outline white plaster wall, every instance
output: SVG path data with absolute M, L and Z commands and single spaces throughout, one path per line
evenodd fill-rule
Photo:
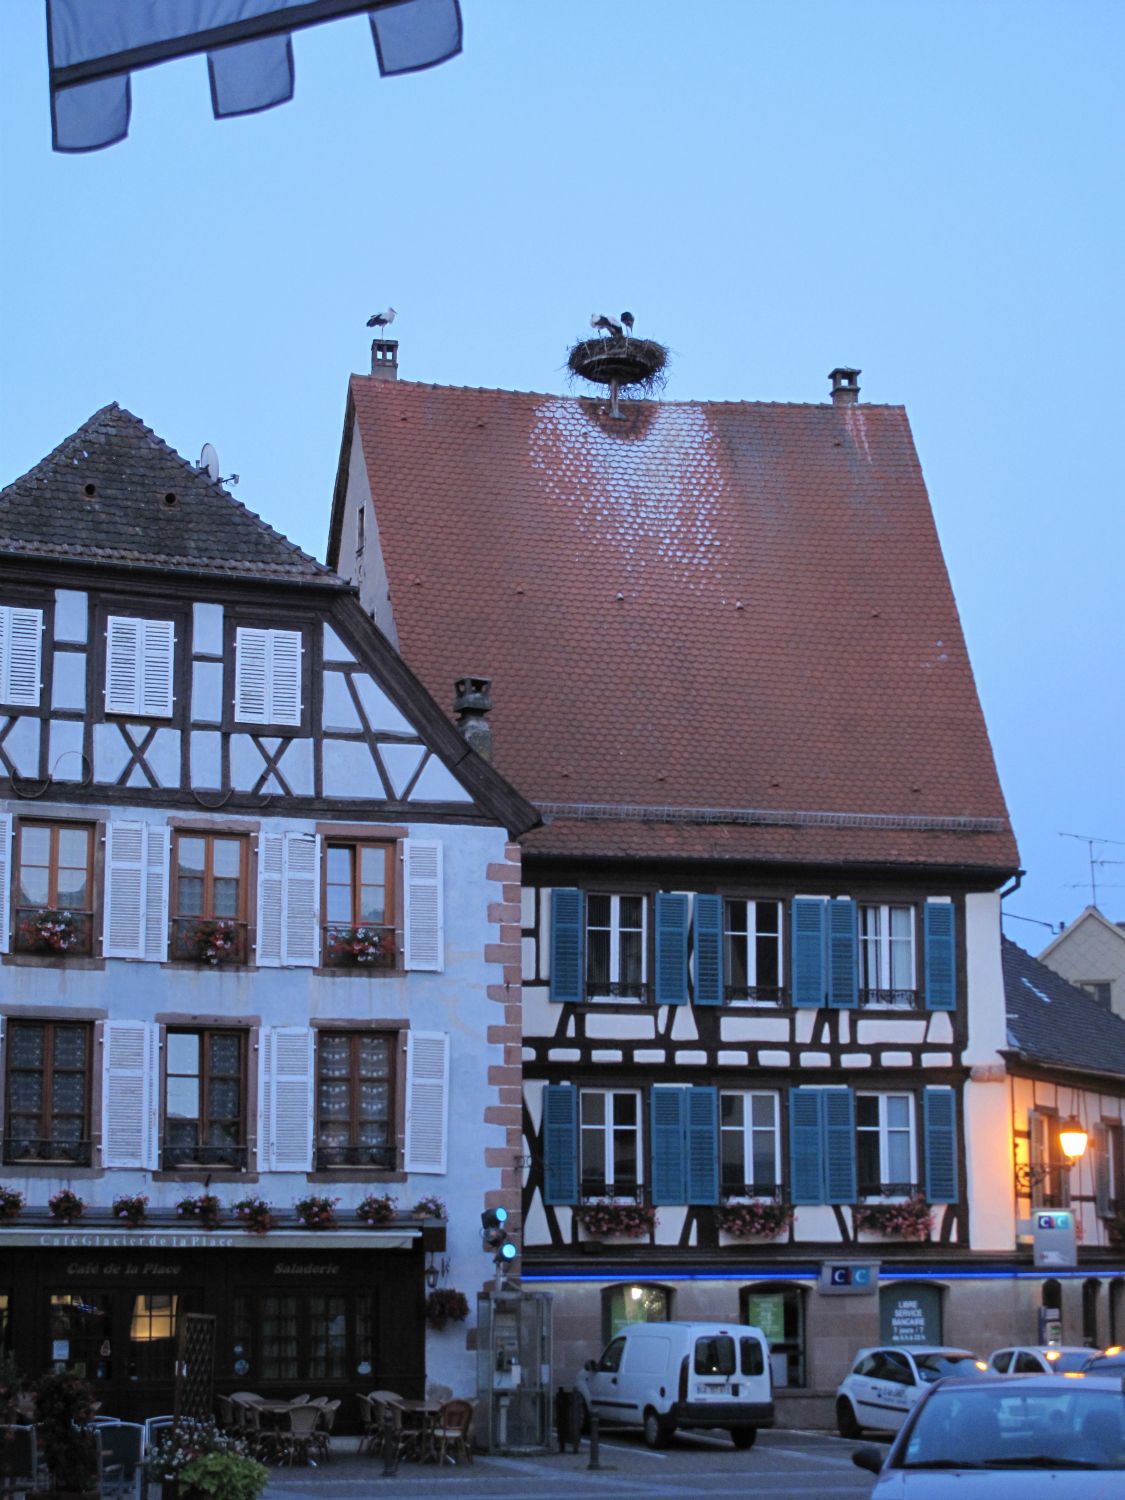
M 351 582 L 359 584 L 361 603 L 396 648 L 398 643 L 390 600 L 388 580 L 377 525 L 377 513 L 373 504 L 360 431 L 353 420 L 351 452 L 345 496 L 345 510 L 341 535 L 338 571 Z M 365 545 L 362 560 L 356 562 L 357 526 L 356 514 L 360 507 L 366 507 Z
M 963 1060 L 967 1066 L 1000 1064 L 999 1050 L 1007 1046 L 1006 1017 L 1001 960 L 1000 925 L 1000 897 L 998 892 L 967 894 L 965 904 L 968 1038 Z
M 999 1071 L 993 1081 L 968 1081 L 963 1092 L 970 1249 L 976 1251 L 1014 1251 L 1016 1233 L 1012 1126 L 1007 1081 Z

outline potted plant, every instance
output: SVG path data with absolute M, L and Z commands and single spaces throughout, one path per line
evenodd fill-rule
M 18 1218 L 24 1204 L 24 1196 L 20 1191 L 0 1184 L 0 1221 L 10 1222 Z
M 33 951 L 43 951 L 66 953 L 77 943 L 79 935 L 78 920 L 71 911 L 52 908 L 42 908 L 28 917 L 21 923 L 20 934 L 26 947 Z
M 902 1202 L 857 1205 L 853 1212 L 855 1230 L 877 1233 L 886 1237 L 915 1241 L 925 1241 L 929 1239 L 933 1224 L 932 1209 L 922 1193 L 918 1193 Z
M 194 945 L 197 955 L 202 961 L 215 965 L 237 956 L 238 940 L 238 927 L 234 922 L 218 919 L 209 919 L 198 922 L 191 931 L 189 940 Z
M 77 1376 L 65 1372 L 46 1375 L 38 1384 L 35 1395 L 35 1418 L 45 1462 L 51 1476 L 51 1492 L 56 1500 L 65 1495 L 96 1500 L 99 1494 L 98 1479 L 98 1451 L 95 1430 L 88 1425 L 95 1415 L 96 1405 L 91 1387 Z
M 148 1195 L 125 1195 L 115 1198 L 112 1205 L 113 1218 L 123 1220 L 131 1227 L 139 1227 L 144 1223 L 147 1216 Z
M 340 1199 L 311 1195 L 295 1202 L 295 1212 L 302 1225 L 306 1228 L 316 1230 L 336 1228 L 335 1207 Z
M 146 1476 L 150 1482 L 162 1484 L 164 1500 L 177 1500 L 187 1493 L 225 1495 L 223 1490 L 196 1489 L 189 1492 L 185 1483 L 186 1473 L 192 1465 L 212 1456 L 248 1458 L 247 1443 L 242 1437 L 220 1431 L 213 1421 L 200 1421 L 189 1418 L 182 1418 L 172 1426 L 164 1429 L 147 1451 L 145 1459 Z
M 395 950 L 393 934 L 372 926 L 334 928 L 329 937 L 329 959 L 341 962 L 349 962 L 359 964 L 388 964 L 393 961 Z
M 414 1217 L 434 1218 L 448 1220 L 448 1210 L 444 1200 L 435 1195 L 427 1195 L 419 1199 L 412 1210 Z
M 234 1215 L 243 1220 L 249 1233 L 265 1234 L 273 1227 L 275 1222 L 270 1204 L 265 1199 L 249 1196 L 233 1204 Z
M 203 1229 L 215 1229 L 221 1221 L 221 1202 L 214 1194 L 206 1193 L 196 1197 L 189 1196 L 178 1201 L 176 1205 L 177 1217 L 198 1218 Z
M 795 1212 L 792 1205 L 775 1200 L 756 1200 L 747 1202 L 727 1202 L 716 1210 L 716 1221 L 719 1229 L 730 1236 L 741 1239 L 750 1238 L 773 1239 L 787 1232 L 794 1219 Z
M 379 1195 L 370 1194 L 360 1202 L 356 1209 L 357 1217 L 370 1226 L 382 1225 L 393 1221 L 397 1212 L 397 1199 L 389 1194 Z
M 654 1206 L 635 1202 L 615 1202 L 611 1200 L 592 1200 L 581 1205 L 575 1209 L 575 1217 L 583 1229 L 590 1235 L 596 1238 L 609 1235 L 630 1238 L 640 1238 L 650 1233 L 659 1223 Z
M 181 1497 L 211 1497 L 215 1500 L 257 1500 L 268 1482 L 269 1470 L 262 1464 L 247 1455 L 230 1452 L 213 1452 L 193 1459 L 179 1471 L 178 1492 Z
M 49 1211 L 52 1217 L 64 1223 L 71 1223 L 82 1216 L 85 1206 L 84 1201 L 70 1189 L 62 1189 L 51 1197 L 48 1202 Z
M 451 1288 L 437 1288 L 428 1294 L 425 1306 L 425 1317 L 430 1326 L 437 1330 L 443 1329 L 449 1321 L 464 1321 L 469 1315 L 469 1304 L 464 1292 Z

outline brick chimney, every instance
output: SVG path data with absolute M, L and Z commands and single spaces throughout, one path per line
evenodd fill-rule
M 397 380 L 398 374 L 398 341 L 390 339 L 373 339 L 371 347 L 371 377 L 384 380 Z
M 837 367 L 830 372 L 832 402 L 836 405 L 844 405 L 857 404 L 859 397 L 858 377 L 862 371 L 849 367 Z
M 492 735 L 487 716 L 491 709 L 491 679 L 482 676 L 468 675 L 455 681 L 454 711 L 457 716 L 458 728 L 471 747 L 485 760 L 491 762 L 492 756 Z

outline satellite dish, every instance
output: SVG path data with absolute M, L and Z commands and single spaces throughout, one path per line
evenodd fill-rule
M 217 452 L 214 446 L 209 443 L 205 443 L 201 452 L 198 468 L 207 472 L 208 476 L 213 483 L 220 482 L 221 469 Z

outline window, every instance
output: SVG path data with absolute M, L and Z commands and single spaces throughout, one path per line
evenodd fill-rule
M 1105 1138 L 1108 1211 L 1110 1215 L 1125 1215 L 1125 1132 L 1120 1122 L 1107 1122 L 1105 1126 Z
M 300 631 L 238 627 L 236 631 L 235 658 L 235 718 L 237 722 L 300 726 L 302 719 L 302 636 Z
M 914 1100 L 911 1094 L 856 1094 L 856 1145 L 857 1189 L 860 1196 L 907 1196 L 916 1189 L 914 1134 Z
M 1111 1009 L 1112 999 L 1112 981 L 1103 981 L 1087 980 L 1079 982 L 1080 986 L 1089 993 L 1103 1006 L 1107 1009 Z
M 155 1292 L 134 1295 L 130 1318 L 128 1352 L 128 1378 L 135 1382 L 172 1381 L 175 1377 L 175 1366 L 181 1298 L 177 1293 Z
M 213 964 L 246 961 L 247 947 L 246 899 L 248 843 L 244 836 L 193 832 L 176 832 L 174 840 L 173 863 L 173 958 Z
M 6 1024 L 6 1109 L 7 1135 L 4 1142 L 4 1162 L 59 1162 L 88 1167 L 91 1160 L 89 1117 L 91 1050 L 91 1028 L 89 1024 L 9 1019 Z
M 396 1165 L 394 1094 L 394 1071 L 397 1034 L 323 1031 L 318 1033 L 317 1060 L 317 1113 L 316 1164 L 318 1169 L 353 1166 L 393 1169 Z
M 603 1289 L 603 1340 L 607 1343 L 618 1335 L 624 1327 L 637 1322 L 667 1322 L 670 1316 L 671 1292 L 663 1287 L 643 1284 L 631 1285 L 617 1285 Z
M 244 1102 L 244 1033 L 237 1031 L 168 1031 L 166 1038 L 166 1074 L 163 1167 L 167 1170 L 189 1165 L 241 1169 L 246 1166 Z
M 582 1090 L 580 1094 L 580 1151 L 581 1193 L 585 1197 L 634 1195 L 641 1182 L 640 1119 L 640 1094 L 630 1090 Z
M 44 613 L 39 609 L 15 606 L 0 606 L 0 701 L 14 706 L 37 707 L 40 699 L 41 643 Z
M 395 967 L 394 888 L 394 845 L 382 843 L 327 842 L 324 860 L 324 964 L 333 967 L 355 966 L 362 972 Z
M 295 1293 L 240 1294 L 235 1297 L 228 1370 L 231 1375 L 244 1382 L 345 1380 L 357 1372 L 370 1372 L 376 1365 L 376 1301 L 373 1293 Z
M 107 622 L 105 713 L 167 718 L 173 713 L 174 625 L 173 621 L 110 616 Z
M 859 908 L 859 982 L 862 1004 L 912 1009 L 916 999 L 914 951 L 914 911 L 912 907 L 862 903 Z
M 1056 1113 L 1032 1109 L 1028 1115 L 1028 1144 L 1032 1208 L 1064 1208 L 1070 1205 L 1070 1169 L 1059 1139 L 1059 1121 Z
M 49 1348 L 43 1351 L 43 1357 L 55 1372 L 68 1371 L 80 1378 L 93 1381 L 110 1380 L 113 1374 L 113 1353 L 111 1339 L 113 1328 L 113 1297 L 86 1288 L 80 1293 L 62 1291 L 49 1294 Z
M 93 828 L 76 824 L 20 821 L 18 833 L 18 874 L 16 886 L 15 951 L 49 956 L 88 955 L 92 952 Z
M 725 904 L 725 966 L 727 999 L 775 1003 L 783 997 L 781 923 L 782 903 L 778 901 L 728 900 Z
M 646 966 L 645 898 L 641 896 L 614 895 L 591 893 L 586 897 L 586 986 L 588 998 L 643 998 L 645 994 Z
M 776 1192 L 780 1181 L 778 1095 L 768 1092 L 721 1092 L 720 1097 L 720 1186 L 722 1194 L 729 1197 L 770 1196 Z

